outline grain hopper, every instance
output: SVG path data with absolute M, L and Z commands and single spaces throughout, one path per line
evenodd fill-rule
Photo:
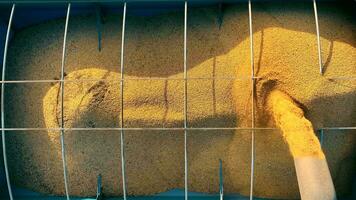
M 2 57 L 1 104 L 2 161 L 0 171 L 0 199 L 217 199 L 355 199 L 356 73 L 355 3 L 351 1 L 330 1 L 302 0 L 288 1 L 256 0 L 206 0 L 146 0 L 107 0 L 0 1 L 0 49 Z

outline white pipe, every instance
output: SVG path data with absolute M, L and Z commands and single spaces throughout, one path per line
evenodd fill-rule
M 296 170 L 298 182 L 299 189 L 302 200 L 336 200 L 336 194 L 333 183 L 328 166 L 326 159 L 322 159 L 315 157 L 309 156 L 311 157 L 300 157 L 294 158 L 294 162 Z

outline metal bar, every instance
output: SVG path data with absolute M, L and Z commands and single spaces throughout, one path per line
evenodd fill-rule
M 124 102 L 123 96 L 124 94 L 124 54 L 125 36 L 126 16 L 127 3 L 125 1 L 123 9 L 122 29 L 121 48 L 121 64 L 120 68 L 121 68 L 120 72 L 121 72 L 120 88 L 121 102 L 120 101 L 121 108 L 121 128 L 124 128 L 124 108 L 123 110 Z M 121 168 L 122 178 L 123 192 L 123 196 L 124 200 L 126 200 L 126 186 L 125 167 L 125 163 L 124 144 L 124 131 L 125 130 L 121 129 L 120 134 L 121 158 Z
M 223 200 L 224 189 L 223 188 L 223 172 L 222 165 L 222 161 L 223 160 L 219 159 L 219 188 L 220 200 Z
M 13 200 L 12 188 L 11 185 L 7 161 L 6 149 L 6 145 L 5 130 L 4 131 L 5 125 L 5 115 L 4 111 L 5 83 L 1 83 L 1 114 L 2 142 L 3 157 L 5 173 L 6 180 L 8 191 L 8 195 L 9 193 L 10 200 Z M 12 5 L 12 6 L 8 24 L 5 42 L 3 58 L 2 73 L 2 81 L 4 81 L 5 80 L 6 66 L 7 53 L 11 28 L 14 13 L 15 9 L 15 4 Z
M 255 107 L 254 103 L 255 103 L 254 99 L 255 89 L 254 68 L 254 58 L 253 39 L 252 16 L 251 0 L 248 1 L 249 20 L 249 24 L 250 42 L 250 52 L 251 72 L 251 78 L 252 82 L 251 91 L 251 114 L 252 118 L 251 123 L 251 127 L 254 128 L 255 126 Z M 255 137 L 254 139 L 255 132 L 253 128 L 251 131 L 251 162 L 250 181 L 250 200 L 254 199 L 253 198 L 253 194 L 254 176 L 254 168 L 255 152 L 254 143 Z
M 64 137 L 65 131 L 61 129 L 61 136 L 60 134 L 61 144 L 62 158 L 64 179 L 65 191 L 67 200 L 70 200 L 69 193 L 67 171 L 66 159 L 65 148 L 65 142 Z M 63 81 L 64 79 L 64 72 L 66 53 L 66 43 L 68 26 L 70 13 L 71 5 L 72 4 L 68 3 L 67 12 L 66 18 L 64 35 L 63 42 L 62 62 L 61 65 L 61 80 Z M 64 83 L 65 82 L 60 82 L 61 100 L 61 128 L 64 128 Z
M 99 2 L 108 3 L 113 3 L 117 2 L 122 3 L 125 1 L 123 0 L 42 0 L 44 1 L 40 0 L 1 0 L 0 3 L 1 4 L 7 4 L 11 3 L 22 4 L 31 4 L 56 3 L 101 3 Z M 134 1 L 136 0 L 132 0 L 130 1 Z
M 187 115 L 187 14 L 188 8 L 187 1 L 185 1 L 184 8 L 184 158 L 185 162 L 184 166 L 185 170 L 185 200 L 188 200 L 188 161 L 187 142 L 187 120 L 188 122 Z
M 20 3 L 33 4 L 52 3 L 69 3 L 67 2 L 76 3 L 123 3 L 126 1 L 124 0 L 42 0 L 44 1 L 38 0 L 12 0 L 14 1 L 8 0 L 6 1 L 2 0 L 1 2 L 0 0 L 0 4 L 4 4 L 15 3 L 22 4 Z M 171 0 L 149 0 L 152 2 L 168 2 Z M 145 2 L 145 0 L 130 0 L 130 2 Z M 200 0 L 189 0 L 192 2 L 203 2 Z M 184 0 L 175 0 L 175 2 L 184 2 Z
M 60 130 L 69 131 L 108 131 L 112 130 L 118 131 L 116 130 L 122 131 L 120 130 L 129 131 L 160 131 L 180 131 L 184 130 L 193 131 L 199 130 L 202 131 L 223 130 L 252 130 L 252 128 L 247 127 L 220 127 L 222 128 L 216 127 L 202 127 L 190 128 L 174 127 L 170 128 L 162 127 L 141 127 L 125 128 L 104 127 L 100 128 L 5 128 L 1 130 L 10 131 L 62 131 Z M 280 130 L 277 128 L 253 128 L 255 130 Z M 340 129 L 343 130 L 345 129 Z
M 320 143 L 321 147 L 323 147 L 324 139 L 324 131 L 322 128 L 320 131 Z
M 97 179 L 97 186 L 96 199 L 94 200 L 103 200 L 102 187 L 102 177 L 100 173 Z
M 247 127 L 194 127 L 187 128 L 175 127 L 167 128 L 169 127 L 143 127 L 121 128 L 110 127 L 94 128 L 79 128 L 75 127 L 73 128 L 0 128 L 1 130 L 8 131 L 62 131 L 60 130 L 69 131 L 111 131 L 109 130 L 116 131 L 120 130 L 129 131 L 183 131 L 181 130 L 196 131 L 198 130 L 201 131 L 226 130 L 246 130 L 244 131 L 253 130 L 280 130 L 279 128 L 271 127 L 257 127 L 253 128 Z M 317 129 L 318 131 L 321 130 L 356 130 L 356 127 L 327 127 L 323 128 Z
M 174 127 L 170 128 L 160 127 L 153 128 L 155 127 L 144 127 L 124 128 L 103 127 L 101 128 L 6 128 L 2 130 L 9 131 L 62 131 L 60 130 L 69 131 L 115 131 L 119 130 L 120 132 L 121 130 L 128 131 L 180 131 L 184 130 L 193 131 L 198 131 L 196 130 L 203 131 L 224 130 L 252 130 L 252 128 L 244 127 L 239 128 L 233 127 L 209 127 L 203 128 L 205 127 L 189 128 Z M 277 128 L 254 128 L 254 130 L 280 130 Z
M 155 77 L 149 78 L 151 77 L 136 77 L 138 78 L 112 79 L 76 79 L 58 80 L 52 79 L 54 80 L 14 80 L 0 81 L 0 83 L 50 83 L 69 82 L 92 82 L 96 81 L 115 82 L 121 82 L 121 80 L 125 81 L 126 80 L 172 80 L 185 80 L 184 78 L 173 78 Z M 186 80 L 249 80 L 252 78 L 248 77 L 244 78 L 232 77 L 195 77 L 197 78 L 191 77 L 193 78 L 187 78 Z M 259 77 L 255 77 L 256 80 Z
M 136 78 L 112 79 L 76 79 L 58 80 L 52 79 L 54 80 L 10 80 L 0 81 L 0 83 L 49 83 L 70 82 L 92 82 L 96 81 L 113 82 L 121 82 L 121 80 L 130 80 L 128 81 L 137 80 L 179 80 L 177 81 L 186 80 L 183 78 L 174 78 L 154 77 L 134 77 Z M 191 77 L 186 79 L 187 81 L 192 80 L 250 80 L 251 78 L 252 77 Z M 326 79 L 335 80 L 356 80 L 356 77 L 329 77 Z M 262 77 L 253 77 L 253 79 L 257 80 L 258 79 L 262 79 Z
M 1 0 L 0 4 L 19 3 L 17 4 L 30 3 L 34 4 L 51 3 L 69 3 L 67 2 L 76 3 L 124 3 L 125 0 L 42 0 L 44 1 L 38 0 Z M 225 2 L 229 3 L 240 2 L 247 2 L 247 0 L 227 0 L 223 2 Z M 189 0 L 189 2 L 198 3 L 204 3 L 204 1 L 200 0 Z M 169 2 L 169 0 L 149 0 L 152 2 Z M 218 3 L 220 1 L 218 0 L 206 0 L 206 2 Z M 130 2 L 144 2 L 147 0 L 130 0 Z M 175 0 L 175 2 L 182 2 L 185 0 Z M 307 0 L 298 0 L 301 2 L 307 2 Z M 326 1 L 337 1 L 335 0 L 323 0 Z M 277 1 L 275 0 L 265 0 L 268 1 Z
M 99 5 L 97 5 L 96 8 L 96 26 L 98 34 L 98 49 L 100 53 L 101 49 L 101 42 L 102 36 L 101 32 L 102 26 L 101 16 L 102 12 L 101 14 L 101 9 Z
M 324 128 L 320 128 L 320 130 L 356 130 L 356 127 L 322 127 Z
M 317 38 L 318 52 L 319 66 L 320 74 L 323 75 L 323 71 L 321 49 L 321 44 L 320 40 L 319 27 L 318 16 L 317 9 L 316 0 L 313 0 L 313 5 L 315 18 L 316 28 Z

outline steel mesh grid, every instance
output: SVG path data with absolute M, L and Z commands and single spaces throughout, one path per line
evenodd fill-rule
M 9 38 L 11 27 L 16 5 L 15 3 L 23 3 L 13 1 L 7 29 L 3 59 L 1 89 L 1 123 L 3 155 L 8 191 L 11 200 L 13 199 L 11 184 L 8 170 L 6 152 L 5 131 L 31 131 L 35 130 L 54 131 L 60 131 L 63 169 L 64 184 L 66 196 L 68 200 L 70 199 L 67 177 L 67 168 L 65 152 L 65 146 L 64 141 L 65 131 L 75 130 L 79 131 L 112 130 L 120 131 L 121 145 L 121 158 L 122 168 L 121 166 L 123 189 L 123 198 L 126 200 L 127 196 L 126 186 L 125 169 L 124 138 L 124 131 L 137 130 L 184 130 L 184 165 L 185 199 L 188 200 L 188 165 L 187 136 L 189 130 L 199 130 L 203 131 L 214 130 L 251 130 L 251 152 L 250 199 L 253 199 L 254 162 L 255 158 L 254 136 L 256 130 L 274 130 L 278 128 L 271 128 L 255 127 L 255 80 L 260 78 L 254 76 L 253 34 L 252 19 L 252 7 L 251 0 L 248 1 L 250 44 L 250 57 L 251 77 L 227 77 L 187 78 L 187 28 L 188 2 L 184 0 L 184 51 L 183 60 L 184 78 L 159 78 L 155 77 L 145 78 L 124 78 L 124 65 L 125 27 L 127 3 L 124 1 L 123 8 L 122 35 L 121 42 L 121 62 L 120 67 L 121 77 L 113 80 L 103 79 L 92 79 L 70 80 L 65 80 L 64 73 L 66 53 L 66 48 L 67 32 L 71 8 L 71 3 L 67 3 L 67 9 L 63 45 L 61 68 L 61 76 L 60 80 L 5 80 L 6 61 Z M 188 108 L 187 103 L 187 81 L 196 79 L 217 80 L 252 80 L 251 95 L 251 110 L 252 114 L 251 127 L 222 127 L 218 128 L 212 127 L 205 127 L 193 128 L 188 126 L 188 121 L 187 112 Z M 123 109 L 124 103 L 123 99 L 124 91 L 123 86 L 125 80 L 184 80 L 184 127 L 178 128 L 153 128 L 149 127 L 137 128 L 126 128 L 124 125 Z M 87 81 L 101 81 L 120 82 L 121 106 L 121 116 L 120 127 L 100 128 L 64 128 L 64 121 L 63 111 L 64 85 L 65 82 L 84 82 Z M 43 83 L 43 82 L 60 84 L 61 99 L 60 103 L 61 111 L 61 122 L 59 128 L 5 128 L 4 103 L 4 98 L 5 84 L 14 83 Z M 321 52 L 321 47 L 317 9 L 316 0 L 313 0 L 313 6 L 315 19 L 317 40 L 319 68 L 320 74 L 323 75 L 323 68 Z M 356 127 L 325 127 L 319 129 L 321 144 L 324 136 L 324 130 L 356 130 Z M 345 76 L 341 77 L 325 77 L 331 79 L 355 80 L 356 77 L 350 76 Z M 44 3 L 42 2 L 32 1 L 31 3 Z M 77 3 L 88 1 L 78 1 Z M 221 199 L 223 194 L 220 194 Z

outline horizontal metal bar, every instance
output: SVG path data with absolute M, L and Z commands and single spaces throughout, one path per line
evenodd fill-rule
M 63 131 L 61 130 L 68 131 L 105 131 L 114 130 L 135 131 L 147 130 L 158 131 L 163 130 L 161 131 L 169 130 L 173 131 L 186 130 L 249 130 L 253 129 L 260 130 L 274 130 L 278 128 L 258 128 L 238 127 L 201 127 L 193 128 L 174 127 L 170 128 L 158 127 L 150 127 L 122 128 L 104 127 L 102 128 L 3 128 L 5 129 L 0 128 L 0 130 L 11 131 Z
M 253 128 L 247 127 L 190 127 L 186 128 L 182 127 L 173 127 L 169 128 L 161 127 L 145 127 L 121 128 L 117 127 L 117 128 L 112 127 L 94 128 L 61 128 L 57 127 L 59 128 L 0 128 L 0 130 L 9 131 L 112 131 L 110 130 L 116 131 L 118 130 L 131 131 L 180 131 L 189 130 L 187 131 L 201 130 L 199 131 L 221 130 L 279 130 L 279 128 L 271 127 L 257 127 Z M 323 127 L 325 128 L 316 129 L 319 130 L 356 130 L 356 127 Z
M 0 3 L 14 3 L 19 4 L 24 3 L 28 4 L 29 3 L 34 4 L 53 3 L 123 3 L 128 1 L 126 0 L 42 0 L 12 0 L 14 1 L 9 0 L 7 1 L 0 1 Z M 128 2 L 156 2 L 160 3 L 165 2 L 184 2 L 184 0 L 131 0 Z M 205 2 L 201 0 L 200 0 L 189 0 L 189 2 Z M 218 2 L 218 0 L 205 0 L 205 1 L 210 2 Z M 240 0 L 240 2 L 244 2 L 244 0 Z M 230 2 L 234 2 L 234 1 L 230 0 Z M 239 1 L 237 0 L 235 0 L 235 2 L 237 2 Z
M 0 83 L 49 83 L 70 82 L 92 82 L 96 81 L 115 82 L 127 81 L 136 80 L 178 80 L 183 81 L 188 80 L 186 81 L 193 80 L 249 80 L 252 78 L 250 77 L 241 78 L 237 77 L 199 77 L 193 78 L 195 77 L 185 79 L 183 78 L 174 78 L 154 77 L 141 77 L 143 78 L 137 77 L 139 78 L 129 78 L 119 79 L 121 78 L 115 79 L 80 79 L 50 80 L 14 80 L 0 81 Z M 256 77 L 254 78 L 256 79 L 260 79 L 262 78 Z
M 14 3 L 19 4 L 24 3 L 29 4 L 27 3 L 36 4 L 59 3 L 123 3 L 128 1 L 126 0 L 12 0 L 14 1 L 8 0 L 3 0 L 5 1 L 0 1 L 0 4 L 7 4 Z M 209 3 L 222 3 L 220 2 L 227 3 L 247 2 L 249 0 L 188 0 L 189 3 L 200 3 L 204 4 Z M 156 2 L 160 3 L 165 2 L 183 2 L 186 0 L 129 0 L 130 3 L 139 2 L 137 3 L 144 2 Z M 260 2 L 266 2 L 281 1 L 279 0 L 255 0 L 253 1 Z M 293 1 L 300 2 L 308 2 L 311 0 L 295 0 Z M 338 1 L 336 0 L 318 0 L 321 1 Z
M 174 78 L 154 77 L 139 77 L 135 78 L 131 78 L 119 79 L 121 78 L 115 79 L 81 79 L 49 80 L 9 80 L 1 81 L 0 79 L 0 83 L 50 83 L 69 82 L 95 82 L 93 81 L 116 82 L 126 81 L 137 80 L 175 80 L 184 81 L 186 80 L 183 78 Z M 185 79 L 188 80 L 186 81 L 193 80 L 249 80 L 252 78 L 250 77 L 193 77 Z M 356 77 L 324 77 L 331 80 L 339 79 L 340 80 L 356 80 Z M 264 79 L 261 77 L 253 77 L 253 79 Z
M 320 128 L 319 130 L 356 130 L 356 127 L 322 127 L 324 128 Z

